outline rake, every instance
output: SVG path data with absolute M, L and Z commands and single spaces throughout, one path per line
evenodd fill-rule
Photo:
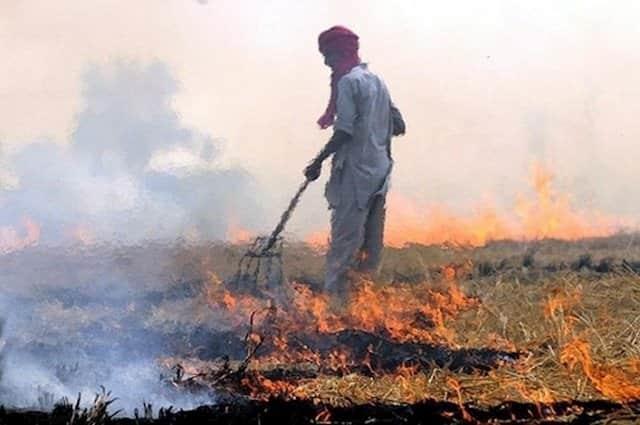
M 282 254 L 283 250 L 283 238 L 281 234 L 297 205 L 301 196 L 311 181 L 306 178 L 289 203 L 288 207 L 283 213 L 276 227 L 269 236 L 259 236 L 255 238 L 239 261 L 236 273 L 232 283 L 236 290 L 245 291 L 258 294 L 264 289 L 269 290 L 281 285 L 284 279 Z

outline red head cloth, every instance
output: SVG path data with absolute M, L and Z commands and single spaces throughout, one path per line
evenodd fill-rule
M 336 103 L 338 91 L 337 84 L 340 78 L 349 72 L 352 68 L 360 63 L 360 59 L 358 55 L 358 36 L 347 28 L 340 26 L 334 26 L 320 34 L 318 38 L 319 51 L 325 56 L 331 56 L 333 60 L 330 65 L 332 69 L 331 80 L 331 94 L 329 103 L 324 113 L 317 122 L 322 129 L 326 129 L 333 124 L 336 111 Z

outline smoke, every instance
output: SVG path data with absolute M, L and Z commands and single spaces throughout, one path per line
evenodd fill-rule
M 74 400 L 80 391 L 87 402 L 102 384 L 118 398 L 113 409 L 123 409 L 129 414 L 144 401 L 159 405 L 187 408 L 215 401 L 215 394 L 184 395 L 171 392 L 159 378 L 161 370 L 156 362 L 159 357 L 178 353 L 184 347 L 170 345 L 175 338 L 183 342 L 189 339 L 189 329 L 172 329 L 170 334 L 161 332 L 148 322 L 155 308 L 166 301 L 169 288 L 182 304 L 197 305 L 201 292 L 185 293 L 185 287 L 168 288 L 170 276 L 180 272 L 174 262 L 175 250 L 180 244 L 224 239 L 234 220 L 247 224 L 259 215 L 259 203 L 250 174 L 238 167 L 221 167 L 219 159 L 225 142 L 184 125 L 172 105 L 180 86 L 164 63 L 141 64 L 121 62 L 106 66 L 93 66 L 84 74 L 83 103 L 67 144 L 61 144 L 45 139 L 36 140 L 17 151 L 3 153 L 1 160 L 7 167 L 0 189 L 0 314 L 7 322 L 0 322 L 0 360 L 0 404 L 47 409 L 63 396 Z
M 40 227 L 40 244 L 58 244 L 77 240 L 99 242 L 136 243 L 146 240 L 169 240 L 181 237 L 198 240 L 223 238 L 227 232 L 229 214 L 240 216 L 243 223 L 253 221 L 246 211 L 256 211 L 256 199 L 250 176 L 240 168 L 221 169 L 216 161 L 223 147 L 222 141 L 183 125 L 171 104 L 179 88 L 166 65 L 159 62 L 145 65 L 121 63 L 104 67 L 93 67 L 84 74 L 83 105 L 68 145 L 55 144 L 45 140 L 36 141 L 9 156 L 7 161 L 17 184 L 1 192 L 0 226 L 18 226 L 26 217 Z
M 130 416 L 136 408 L 140 410 L 144 401 L 158 407 L 173 406 L 178 409 L 193 409 L 201 405 L 215 403 L 215 396 L 203 394 L 183 394 L 169 391 L 166 383 L 161 383 L 158 379 L 160 369 L 147 359 L 142 360 L 94 363 L 83 362 L 76 376 L 64 376 L 64 368 L 60 367 L 53 371 L 38 358 L 31 358 L 23 354 L 19 356 L 9 356 L 6 363 L 7 369 L 3 383 L 2 402 L 10 405 L 45 410 L 49 410 L 63 398 L 74 401 L 80 393 L 85 405 L 89 402 L 102 386 L 110 390 L 117 399 L 111 412 L 122 409 L 124 415 Z M 75 371 L 74 366 L 67 370 Z
M 4 320 L 1 316 L 0 319 L 0 383 L 2 382 L 4 366 L 4 355 L 5 341 L 3 337 L 4 325 Z
M 80 392 L 85 402 L 89 402 L 102 385 L 117 398 L 112 410 L 123 409 L 128 416 L 145 401 L 154 405 L 187 409 L 216 401 L 216 394 L 205 392 L 185 394 L 173 389 L 168 382 L 171 372 L 158 363 L 162 357 L 190 355 L 192 344 L 212 347 L 217 341 L 209 339 L 217 327 L 202 294 L 203 281 L 191 276 L 187 277 L 193 284 L 171 282 L 171 274 L 182 272 L 190 263 L 176 264 L 176 256 L 184 255 L 179 247 L 162 244 L 153 244 L 140 247 L 97 246 L 82 250 L 75 249 L 55 250 L 45 247 L 32 248 L 0 256 L 0 268 L 4 277 L 0 282 L 0 317 L 7 317 L 0 341 L 0 403 L 10 406 L 48 410 L 63 397 L 74 400 Z M 187 326 L 199 308 L 202 319 L 197 325 L 208 328 L 194 343 L 194 326 Z M 184 305 L 179 323 L 163 316 L 176 310 L 175 305 Z M 168 323 L 163 327 L 157 324 L 163 321 Z M 169 313 L 158 312 L 163 307 Z

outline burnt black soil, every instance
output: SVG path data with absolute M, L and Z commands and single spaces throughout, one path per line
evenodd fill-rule
M 334 407 L 314 404 L 308 401 L 289 401 L 273 400 L 264 402 L 252 401 L 239 401 L 234 403 L 200 407 L 194 410 L 173 412 L 169 410 L 162 410 L 152 418 L 112 418 L 98 423 L 127 425 L 140 424 L 176 425 L 187 424 L 279 425 L 296 424 L 342 424 L 439 424 L 462 423 L 537 423 L 541 424 L 566 423 L 578 424 L 600 422 L 618 423 L 625 421 L 632 423 L 640 419 L 640 401 L 623 405 L 607 401 L 564 402 L 542 405 L 523 403 L 506 402 L 490 407 L 481 407 L 467 404 L 462 407 L 452 402 L 428 400 L 414 405 L 395 405 L 371 404 L 349 407 Z M 15 411 L 0 409 L 0 424 L 34 425 L 65 424 L 71 419 L 71 408 L 58 408 L 51 413 L 27 411 Z

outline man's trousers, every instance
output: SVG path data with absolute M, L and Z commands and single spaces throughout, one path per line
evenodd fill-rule
M 359 208 L 355 199 L 348 201 L 344 199 L 332 209 L 331 222 L 331 239 L 326 261 L 325 290 L 336 295 L 346 295 L 348 291 L 348 274 L 350 270 L 372 274 L 376 272 L 380 264 L 383 246 L 383 236 L 384 230 L 386 193 L 374 195 L 365 208 Z

